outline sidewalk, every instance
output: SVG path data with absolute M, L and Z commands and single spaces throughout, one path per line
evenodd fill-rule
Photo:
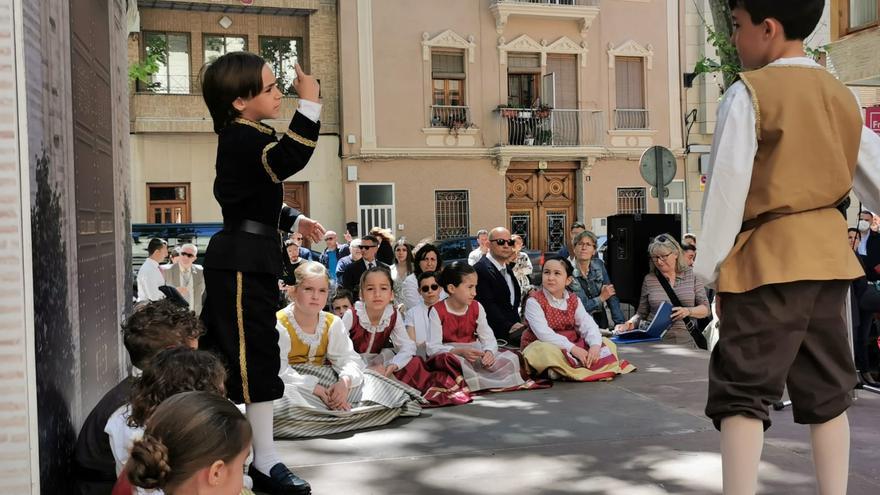
M 327 438 L 278 442 L 283 460 L 312 484 L 315 495 L 396 494 L 569 494 L 574 493 L 632 495 L 721 493 L 719 436 L 703 413 L 707 384 L 708 353 L 657 344 L 621 345 L 621 354 L 640 369 L 609 383 L 556 383 L 551 389 L 487 395 L 461 407 L 426 410 L 421 417 L 395 421 L 386 427 Z M 767 434 L 760 477 L 760 494 L 815 494 L 808 427 L 793 424 L 790 410 L 771 413 L 774 424 Z M 880 494 L 880 396 L 863 393 L 849 413 L 852 430 L 852 447 L 849 495 Z

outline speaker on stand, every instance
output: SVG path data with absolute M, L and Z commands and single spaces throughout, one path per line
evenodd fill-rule
M 607 247 L 604 257 L 605 264 L 619 300 L 634 307 L 638 306 L 643 279 L 648 272 L 649 266 L 648 246 L 653 238 L 661 234 L 666 234 L 681 242 L 681 216 L 676 214 L 621 214 L 609 216 L 607 220 Z

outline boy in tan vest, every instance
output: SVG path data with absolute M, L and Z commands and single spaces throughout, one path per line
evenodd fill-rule
M 835 208 L 853 189 L 867 208 L 880 208 L 880 138 L 863 126 L 859 108 L 850 90 L 804 54 L 803 41 L 815 28 L 823 12 L 824 0 L 730 0 L 734 26 L 733 40 L 746 70 L 728 91 L 719 109 L 713 147 L 711 176 L 704 209 L 701 251 L 694 271 L 719 291 L 720 339 L 711 356 L 707 413 L 721 433 L 724 494 L 754 494 L 757 489 L 757 471 L 763 445 L 763 431 L 771 425 L 767 406 L 781 397 L 787 384 L 796 422 L 810 425 L 816 474 L 820 494 L 846 494 L 849 457 L 849 427 L 846 413 L 857 378 L 848 341 L 844 307 L 850 281 L 864 274 L 846 240 L 846 221 Z

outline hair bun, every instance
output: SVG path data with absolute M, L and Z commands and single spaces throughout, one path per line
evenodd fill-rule
M 162 488 L 171 471 L 168 450 L 162 441 L 146 433 L 143 438 L 134 442 L 129 459 L 126 465 L 129 481 L 136 486 L 149 489 Z

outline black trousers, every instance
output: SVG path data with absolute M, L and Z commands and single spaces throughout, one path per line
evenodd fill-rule
M 229 399 L 237 403 L 246 403 L 271 401 L 281 397 L 284 389 L 283 383 L 278 375 L 280 366 L 280 353 L 276 323 L 278 288 L 277 276 L 263 273 L 247 273 L 205 268 L 206 297 L 201 316 L 206 328 L 206 333 L 200 341 L 200 348 L 213 351 L 225 359 L 227 374 L 226 388 Z

